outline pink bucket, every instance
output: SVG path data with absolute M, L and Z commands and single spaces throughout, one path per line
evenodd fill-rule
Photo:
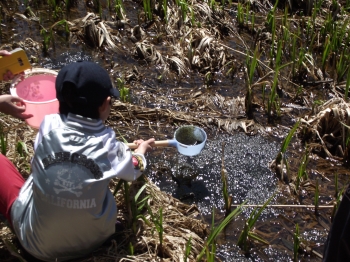
M 56 80 L 57 72 L 51 70 L 45 69 L 32 69 L 30 70 L 26 70 L 23 75 L 17 76 L 12 82 L 10 90 L 11 95 L 20 97 L 25 101 L 26 107 L 25 114 L 31 114 L 34 116 L 26 120 L 27 124 L 34 128 L 39 128 L 42 121 L 45 115 L 51 114 L 58 113 L 59 109 L 59 104 L 56 98 L 55 82 Z

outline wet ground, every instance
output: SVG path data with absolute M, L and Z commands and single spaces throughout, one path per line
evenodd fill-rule
M 284 185 L 280 183 L 268 165 L 275 157 L 280 147 L 280 142 L 275 138 L 259 136 L 248 136 L 241 133 L 231 135 L 220 134 L 209 138 L 204 149 L 198 156 L 192 157 L 184 156 L 176 152 L 176 148 L 158 149 L 150 155 L 150 171 L 148 175 L 161 189 L 189 204 L 196 204 L 205 219 L 210 225 L 213 208 L 215 209 L 217 222 L 222 219 L 224 212 L 224 203 L 222 195 L 221 169 L 222 159 L 222 143 L 225 143 L 225 167 L 228 173 L 228 191 L 233 197 L 233 204 L 239 204 L 246 200 L 251 204 L 264 204 L 274 193 L 276 194 L 270 204 L 293 203 L 293 194 L 287 191 L 283 191 Z M 322 247 L 329 231 L 319 224 L 315 218 L 313 209 L 271 208 L 264 210 L 256 225 L 256 232 L 269 242 L 271 246 L 256 245 L 249 256 L 245 256 L 236 245 L 240 233 L 253 208 L 244 208 L 243 213 L 224 231 L 219 240 L 220 245 L 217 250 L 218 256 L 224 261 L 290 261 L 293 254 L 293 235 L 295 223 L 299 223 L 302 238 L 317 251 L 322 254 Z M 303 258 L 307 261 L 321 261 L 316 255 L 309 256 L 307 255 Z M 325 220 L 323 224 L 330 224 L 322 215 L 319 219 Z
M 251 204 L 263 204 L 274 192 L 276 194 L 271 204 L 296 204 L 298 199 L 287 184 L 279 181 L 268 165 L 276 156 L 281 144 L 281 138 L 285 136 L 297 117 L 309 112 L 302 108 L 295 108 L 288 114 L 284 115 L 274 124 L 269 125 L 262 109 L 257 109 L 255 113 L 256 120 L 263 125 L 269 136 L 256 135 L 251 137 L 239 131 L 231 135 L 212 128 L 205 129 L 209 135 L 206 145 L 201 154 L 195 157 L 188 157 L 178 154 L 175 148 L 159 148 L 149 155 L 150 167 L 148 175 L 161 189 L 189 204 L 196 204 L 201 212 L 204 219 L 210 223 L 212 210 L 214 206 L 217 222 L 223 217 L 223 203 L 220 177 L 222 153 L 222 143 L 225 142 L 225 164 L 228 174 L 228 191 L 233 197 L 233 203 L 238 204 L 246 200 Z M 171 110 L 188 110 L 185 105 L 179 105 L 178 101 L 190 93 L 200 90 L 229 97 L 244 96 L 246 91 L 242 73 L 240 71 L 233 77 L 218 71 L 210 85 L 204 85 L 204 76 L 194 71 L 181 79 L 169 77 L 162 81 L 158 81 L 161 69 L 140 62 L 129 55 L 112 53 L 103 49 L 93 48 L 87 44 L 69 44 L 63 32 L 54 32 L 54 42 L 46 55 L 40 48 L 27 50 L 28 57 L 33 56 L 37 62 L 36 66 L 58 70 L 65 64 L 82 59 L 99 62 L 115 77 L 123 77 L 136 66 L 140 75 L 137 81 L 129 86 L 133 103 L 149 107 L 167 108 Z M 238 236 L 244 225 L 245 220 L 251 212 L 253 208 L 245 208 L 243 213 L 225 231 L 219 238 L 218 256 L 224 261 L 269 261 L 290 261 L 293 255 L 293 235 L 296 222 L 300 227 L 301 236 L 307 245 L 320 254 L 323 252 L 323 244 L 326 239 L 330 224 L 331 209 L 321 210 L 319 216 L 315 216 L 313 209 L 291 209 L 269 208 L 265 210 L 256 225 L 255 229 L 257 233 L 269 242 L 270 246 L 253 243 L 250 256 L 244 256 L 236 245 Z M 18 5 L 5 4 L 10 13 L 2 18 L 2 30 L 1 45 L 10 44 L 6 48 L 29 38 L 41 44 L 40 27 L 37 22 L 24 20 L 14 13 L 24 13 L 24 0 Z M 334 174 L 339 173 L 339 189 L 347 184 L 347 170 L 337 163 L 311 156 L 310 179 L 318 178 L 321 183 L 320 200 L 323 205 L 334 199 Z M 294 141 L 293 147 L 288 153 L 291 160 L 291 169 L 295 171 L 299 166 L 301 151 L 299 141 Z M 131 27 L 135 26 L 138 21 L 136 3 L 126 0 L 125 5 Z M 69 16 L 71 19 L 85 16 L 86 12 L 91 10 L 82 1 L 78 1 L 78 8 L 73 9 Z M 302 204 L 312 204 L 314 189 L 305 187 L 299 199 Z M 144 95 L 145 89 L 152 90 L 152 96 L 163 96 L 169 99 L 155 102 L 146 100 Z M 44 26 L 49 27 L 52 20 L 50 11 L 40 13 Z M 157 139 L 173 138 L 174 126 L 166 126 L 161 129 L 168 137 L 157 137 Z M 240 48 L 236 37 L 230 36 L 225 39 L 225 43 L 232 48 Z M 145 139 L 149 136 L 157 136 L 157 132 L 150 131 L 146 126 L 139 132 Z M 316 254 L 305 254 L 303 258 L 307 261 L 322 261 Z M 315 171 L 321 171 L 329 180 L 325 179 Z M 104 11 L 103 15 L 107 18 L 112 14 Z M 111 123 L 116 130 L 119 123 Z M 165 53 L 170 51 L 163 48 Z M 162 50 L 161 43 L 158 47 Z
M 190 204 L 195 203 L 199 208 L 204 216 L 211 215 L 213 207 L 221 211 L 224 205 L 222 194 L 221 172 L 222 156 L 222 143 L 225 143 L 225 150 L 224 155 L 225 167 L 228 173 L 228 192 L 233 195 L 233 203 L 237 204 L 247 200 L 252 204 L 260 204 L 268 199 L 277 189 L 277 178 L 268 167 L 268 163 L 274 158 L 278 150 L 278 143 L 260 136 L 247 136 L 241 133 L 229 136 L 222 134 L 208 139 L 205 147 L 199 155 L 191 157 L 182 155 L 176 152 L 176 148 L 158 149 L 159 155 L 157 158 L 150 157 L 150 163 L 156 171 L 148 175 L 161 189 L 166 191 L 175 197 L 183 199 Z

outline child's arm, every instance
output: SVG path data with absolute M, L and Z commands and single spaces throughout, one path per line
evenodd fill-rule
M 145 141 L 141 139 L 133 141 L 135 142 L 132 142 L 138 146 L 134 151 L 132 158 L 132 161 L 135 168 L 141 170 L 139 171 L 144 171 L 145 165 L 144 167 L 143 159 L 145 159 L 144 156 L 145 153 L 151 151 L 152 149 L 152 145 L 154 145 L 155 138 L 152 138 Z

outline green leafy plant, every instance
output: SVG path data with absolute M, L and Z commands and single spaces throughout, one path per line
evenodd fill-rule
M 336 62 L 336 78 L 338 82 L 340 82 L 348 71 L 349 69 L 349 65 L 348 67 L 349 61 L 349 57 L 347 54 L 348 50 L 344 48 L 339 57 L 337 57 Z
M 124 184 L 124 180 L 120 179 L 119 180 L 114 190 L 113 195 L 115 196 L 120 189 L 121 189 Z
M 7 153 L 8 141 L 7 136 L 7 132 L 5 132 L 5 131 L 2 124 L 0 122 L 0 146 L 1 154 L 6 155 Z
M 252 231 L 252 230 L 256 222 L 260 216 L 263 211 L 273 198 L 274 194 L 264 203 L 264 204 L 258 211 L 256 207 L 254 209 L 245 223 L 245 224 L 244 228 L 239 237 L 237 244 L 244 252 L 248 253 L 249 251 L 249 245 L 250 241 L 248 240 L 252 239 L 267 245 L 270 244 Z
M 282 143 L 281 148 L 274 161 L 274 165 L 275 165 L 277 170 L 280 165 L 281 169 L 280 171 L 281 173 L 281 178 L 279 179 L 285 180 L 285 178 L 283 176 L 283 170 L 285 166 L 286 168 L 287 174 L 287 178 L 286 178 L 289 182 L 289 168 L 286 156 L 285 154 L 288 147 L 291 141 L 293 136 L 297 129 L 300 123 L 300 119 L 293 127 L 289 132 L 285 139 L 284 139 Z
M 309 151 L 307 147 L 302 157 L 301 163 L 298 169 L 297 179 L 296 184 L 296 188 L 298 191 L 301 182 L 305 179 L 305 181 L 308 177 L 306 170 L 307 165 L 309 161 L 308 155 L 309 157 Z
M 303 47 L 299 49 L 299 51 L 297 63 L 298 73 L 301 74 L 302 70 L 303 63 L 305 59 L 306 53 L 305 49 Z
M 243 27 L 244 25 L 244 11 L 243 4 L 240 2 L 238 2 L 237 7 L 237 16 L 236 18 L 238 26 Z
M 54 39 L 53 36 L 53 29 L 59 27 L 59 26 L 63 26 L 64 27 L 64 31 L 66 34 L 68 39 L 69 33 L 70 35 L 69 23 L 67 20 L 63 19 L 61 20 L 56 22 L 51 26 L 49 30 L 48 30 L 44 28 L 41 29 L 40 33 L 43 38 L 43 50 L 46 54 L 50 46 Z
M 52 35 L 53 29 L 59 27 L 63 26 L 64 27 L 64 31 L 67 36 L 66 38 L 68 38 L 69 34 L 70 34 L 69 23 L 67 20 L 63 19 L 53 24 L 50 29 L 51 35 L 51 37 L 53 40 Z
M 62 17 L 62 10 L 59 4 L 56 0 L 48 0 L 48 3 L 51 8 L 50 7 L 50 11 L 53 10 L 53 14 L 52 15 L 54 19 L 56 19 L 60 17 L 61 15 Z
M 147 186 L 147 184 L 144 184 L 139 190 L 135 196 L 132 200 L 131 204 L 132 222 L 132 229 L 135 234 L 136 232 L 136 224 L 138 219 L 142 219 L 146 224 L 149 224 L 149 222 L 146 218 L 142 213 L 143 208 L 147 205 L 147 201 L 150 196 L 147 196 L 140 200 L 139 199 L 140 196 Z
M 163 235 L 164 231 L 163 224 L 163 210 L 162 206 L 159 210 L 159 216 L 157 216 L 154 214 L 153 213 L 149 206 L 147 206 L 148 212 L 150 214 L 151 218 L 152 221 L 155 226 L 156 231 L 157 230 L 159 238 L 159 245 L 161 253 L 163 253 Z
M 123 4 L 123 1 L 121 0 L 116 0 L 115 3 L 115 11 L 118 18 L 121 19 L 121 20 L 125 18 L 125 8 Z
M 255 29 L 255 12 L 253 12 L 251 16 L 251 29 L 253 33 Z
M 208 3 L 211 10 L 215 10 L 216 6 L 216 1 L 214 0 L 209 0 Z
M 334 26 L 334 24 L 331 12 L 327 13 L 327 14 L 322 27 L 321 28 L 320 33 L 324 40 L 325 38 L 326 40 L 327 35 L 332 35 Z
M 210 71 L 206 73 L 204 78 L 205 82 L 205 85 L 208 87 L 210 84 L 211 83 L 213 82 L 213 77 L 211 72 Z
M 328 59 L 329 55 L 330 54 L 332 50 L 331 49 L 331 45 L 329 37 L 328 36 L 325 42 L 323 51 L 322 56 L 322 70 L 323 74 L 325 72 Z
M 315 38 L 317 34 L 315 33 L 317 33 L 315 29 L 315 22 L 310 20 L 308 20 L 306 24 L 306 35 L 307 39 L 306 40 L 308 44 L 309 42 L 309 50 L 312 50 L 314 44 Z
M 266 28 L 271 32 L 271 42 L 272 42 L 270 50 L 270 60 L 272 63 L 274 51 L 274 47 L 276 31 L 276 11 L 278 3 L 278 0 L 275 3 L 274 7 L 270 10 L 267 16 Z
M 187 13 L 189 9 L 189 4 L 185 1 L 187 0 L 181 0 L 179 3 L 180 5 L 182 17 L 182 19 L 185 23 L 187 17 Z
M 247 90 L 245 100 L 246 114 L 247 112 L 248 117 L 251 117 L 252 113 L 252 108 L 253 88 L 253 80 L 255 71 L 258 65 L 258 57 L 259 59 L 258 47 L 256 47 L 253 56 L 248 55 L 246 59 L 246 71 L 247 69 L 246 76 L 246 88 Z
M 283 66 L 280 67 L 282 52 L 282 41 L 278 41 L 277 53 L 276 56 L 275 63 L 275 67 L 276 67 L 272 85 L 271 90 L 268 101 L 267 112 L 269 119 L 271 119 L 273 109 L 275 109 L 275 112 L 279 112 L 279 102 L 278 104 L 279 98 L 277 93 L 278 79 L 279 71 Z
M 298 260 L 300 244 L 300 240 L 299 227 L 297 223 L 296 226 L 294 236 L 294 245 L 293 252 L 294 250 L 293 262 L 297 262 L 300 260 Z
M 193 7 L 189 7 L 191 18 L 191 26 L 195 26 L 196 24 L 195 15 L 194 8 Z
M 17 144 L 16 149 L 20 156 L 23 157 L 29 154 L 27 147 L 25 143 L 21 141 L 20 140 Z
M 167 0 L 163 0 L 162 4 L 162 8 L 164 13 L 164 20 L 167 25 L 168 19 L 168 2 Z
M 185 250 L 184 262 L 187 262 L 187 260 L 190 254 L 190 252 L 192 248 L 192 238 L 190 235 L 190 237 L 186 243 Z
M 281 146 L 280 152 L 285 153 L 289 145 L 294 134 L 300 123 L 300 119 L 293 127 L 289 132 L 285 139 L 284 140 Z
M 53 36 L 52 34 L 52 30 L 47 31 L 44 27 L 40 32 L 41 36 L 43 36 L 43 50 L 46 54 L 47 53 Z
M 102 4 L 100 0 L 93 0 L 94 6 L 96 8 L 94 8 L 96 12 L 100 15 L 100 16 L 102 20 Z
M 132 257 L 134 254 L 134 247 L 132 243 L 133 242 L 129 242 L 129 253 Z
M 274 28 L 275 20 L 275 15 L 278 2 L 279 1 L 276 1 L 274 7 L 271 9 L 267 15 L 266 27 L 267 27 L 270 32 L 272 32 L 275 27 Z
M 120 93 L 120 101 L 125 102 L 130 102 L 130 95 L 129 88 L 125 87 L 124 82 L 125 81 L 120 78 L 117 78 L 117 86 Z
M 221 223 L 217 226 L 214 225 L 214 219 L 215 213 L 213 208 L 212 217 L 212 222 L 210 234 L 206 240 L 204 248 L 202 250 L 196 259 L 197 262 L 202 261 L 202 259 L 205 254 L 209 254 L 212 250 L 213 249 L 212 245 L 216 245 L 216 239 L 220 233 L 224 230 L 229 223 L 242 212 L 242 206 L 248 201 L 244 201 L 243 203 L 234 210 L 227 216 L 224 219 Z
M 70 0 L 65 0 L 66 13 L 67 17 L 68 17 L 70 10 L 71 4 Z
M 153 16 L 151 6 L 151 0 L 143 0 L 143 6 L 146 17 L 148 21 L 152 21 Z
M 246 64 L 248 73 L 248 82 L 250 86 L 253 84 L 253 80 L 254 74 L 258 64 L 259 54 L 258 47 L 256 47 L 254 53 L 252 57 L 251 56 L 247 56 L 246 60 Z

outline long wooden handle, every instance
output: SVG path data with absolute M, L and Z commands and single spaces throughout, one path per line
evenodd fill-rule
M 154 146 L 158 147 L 162 147 L 171 146 L 171 140 L 159 140 L 161 141 L 156 141 L 154 142 Z M 133 143 L 126 143 L 127 146 L 131 149 L 136 149 L 137 147 L 137 145 Z

